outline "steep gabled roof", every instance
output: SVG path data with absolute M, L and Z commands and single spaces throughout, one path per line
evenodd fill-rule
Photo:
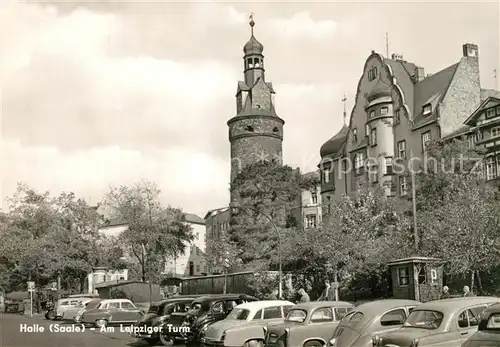
M 327 156 L 331 156 L 337 154 L 340 150 L 347 137 L 349 129 L 345 124 L 339 132 L 323 144 L 320 149 L 320 155 L 322 159 Z
M 185 219 L 186 222 L 194 224 L 205 225 L 205 220 L 198 216 L 198 215 L 190 213 L 184 213 Z
M 500 97 L 487 97 L 479 106 L 469 117 L 464 123 L 467 125 L 473 126 L 474 121 L 479 117 L 482 111 L 486 108 L 487 108 L 488 104 L 492 103 L 500 104 Z
M 447 91 L 452 81 L 459 63 L 456 63 L 432 75 L 425 78 L 421 81 L 415 84 L 414 95 L 414 127 L 417 127 L 428 122 L 433 121 L 437 119 L 436 107 L 441 102 Z M 432 107 L 432 114 L 428 116 L 424 117 L 422 107 L 430 103 Z
M 499 98 L 500 98 L 500 92 L 499 90 L 489 89 L 481 89 L 480 93 L 481 97 L 480 95 L 481 102 L 482 102 L 488 98 L 490 97 Z

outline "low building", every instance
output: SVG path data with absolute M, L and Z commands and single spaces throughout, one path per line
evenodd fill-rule
M 97 285 L 111 281 L 128 281 L 128 270 L 126 269 L 119 270 L 109 269 L 105 267 L 97 267 L 92 270 L 92 272 L 87 275 L 87 287 L 88 293 L 93 293 L 97 294 Z
M 211 254 L 210 245 L 210 241 L 220 241 L 228 230 L 231 217 L 231 212 L 229 208 L 224 208 L 211 210 L 207 212 L 205 216 L 206 236 L 206 249 L 207 269 L 207 273 L 211 274 L 216 273 L 221 273 L 222 269 L 217 268 L 215 264 L 210 264 Z

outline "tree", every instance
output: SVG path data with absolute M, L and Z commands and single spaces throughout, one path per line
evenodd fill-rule
M 124 221 L 129 227 L 119 236 L 128 251 L 139 264 L 142 280 L 156 281 L 166 257 L 175 257 L 185 252 L 186 244 L 194 239 L 191 228 L 186 222 L 182 210 L 168 206 L 164 208 L 159 200 L 161 192 L 153 182 L 143 181 L 130 187 L 124 186 L 112 187 L 107 195 L 104 203 L 112 212 L 114 216 Z
M 223 291 L 226 292 L 227 288 L 227 274 L 239 268 L 243 264 L 240 257 L 241 253 L 241 250 L 235 242 L 230 240 L 227 234 L 223 234 L 219 239 L 210 239 L 207 243 L 207 261 L 212 271 L 221 272 L 225 275 Z
M 315 184 L 317 184 L 317 180 L 302 176 L 299 170 L 273 163 L 260 162 L 247 166 L 235 179 L 231 185 L 231 190 L 237 197 L 236 206 L 241 206 L 233 212 L 228 233 L 230 240 L 234 242 L 241 251 L 241 261 L 253 268 L 266 268 L 272 264 L 276 265 L 278 257 L 277 251 L 278 237 L 275 225 L 282 234 L 290 224 L 292 210 L 298 206 L 302 190 L 309 189 Z

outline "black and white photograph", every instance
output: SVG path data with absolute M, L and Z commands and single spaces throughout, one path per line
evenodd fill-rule
M 1 142 L 0 229 L 0 347 L 500 347 L 500 1 L 427 1 L 393 0 L 339 1 L 19 0 L 3 0 L 0 5 L 0 88 Z

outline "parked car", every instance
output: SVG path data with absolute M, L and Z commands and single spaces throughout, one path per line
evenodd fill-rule
M 221 320 L 227 317 L 234 307 L 241 303 L 241 297 L 244 296 L 245 301 L 249 302 L 258 301 L 258 299 L 254 297 L 242 294 L 219 294 L 217 295 L 209 295 L 198 298 L 193 301 L 187 313 L 174 313 L 161 325 L 160 340 L 164 345 L 169 346 L 174 342 L 181 341 L 187 344 L 193 343 L 197 343 L 201 341 L 201 333 L 205 331 L 209 325 Z
M 153 303 L 150 306 L 146 314 L 137 321 L 134 326 L 138 328 L 130 333 L 131 336 L 144 340 L 151 345 L 156 345 L 159 341 L 159 332 L 156 328 L 169 318 L 172 313 L 186 313 L 190 305 L 195 298 L 193 297 L 179 296 L 174 298 L 168 299 Z
M 99 304 L 96 308 L 90 309 L 85 309 L 78 318 L 78 322 L 79 322 L 85 325 L 92 325 L 99 328 L 114 324 L 134 324 L 143 314 L 140 309 L 135 306 L 129 299 L 107 299 L 99 302 Z
M 79 323 L 81 319 L 82 314 L 87 310 L 91 310 L 96 309 L 99 305 L 101 303 L 102 299 L 92 299 L 91 301 L 85 304 L 85 307 L 81 308 L 76 315 L 74 319 L 74 322 Z
M 379 300 L 362 304 L 357 307 L 344 318 L 335 329 L 332 337 L 328 342 L 328 347 L 372 347 L 372 336 L 385 332 L 394 330 L 400 328 L 411 311 L 422 303 L 412 300 L 388 299 L 386 300 Z
M 351 303 L 339 301 L 316 301 L 295 305 L 288 313 L 283 323 L 268 326 L 266 336 L 266 346 L 271 347 L 280 347 L 284 346 L 291 347 L 318 347 L 325 346 L 333 331 L 342 318 L 355 308 Z
M 490 297 L 463 297 L 461 298 L 446 299 L 428 302 L 419 306 L 412 311 L 400 329 L 374 338 L 373 342 L 377 346 L 423 347 L 438 346 L 459 346 L 470 336 L 477 330 L 479 323 L 479 318 L 481 314 L 489 305 L 500 302 L 500 298 Z
M 67 309 L 62 312 L 62 314 L 60 318 L 65 321 L 68 321 L 73 322 L 80 311 L 81 311 L 86 308 L 87 304 L 93 300 L 88 298 L 82 300 L 75 306 Z
M 292 302 L 283 300 L 266 300 L 246 303 L 236 306 L 226 318 L 212 324 L 205 330 L 201 339 L 202 344 L 207 347 L 224 346 L 232 347 L 251 346 L 253 347 L 262 346 L 265 338 L 263 328 L 269 324 L 282 322 L 287 313 L 295 305 Z
M 493 304 L 486 309 L 481 315 L 478 327 L 478 331 L 473 334 L 463 343 L 461 347 L 500 347 L 500 304 Z
M 58 320 L 62 319 L 66 311 L 71 310 L 78 306 L 82 301 L 85 301 L 89 299 L 80 297 L 78 298 L 66 298 L 58 300 L 54 308 L 53 315 L 53 319 Z M 49 315 L 49 319 L 50 317 L 52 315 Z

